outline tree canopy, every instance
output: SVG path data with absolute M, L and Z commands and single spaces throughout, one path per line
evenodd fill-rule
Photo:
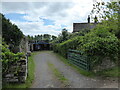
M 29 43 L 39 42 L 40 41 L 44 41 L 48 43 L 56 39 L 57 37 L 53 35 L 47 34 L 45 34 L 41 35 L 43 34 L 39 35 L 31 36 L 29 35 L 27 36 L 29 41 Z
M 5 18 L 6 17 L 2 14 L 0 14 L 0 18 L 2 18 L 2 36 L 4 40 L 7 44 L 11 44 L 15 46 L 18 46 L 19 45 L 21 40 L 23 36 L 23 34 L 21 30 L 16 26 L 18 25 L 12 24 L 10 20 Z

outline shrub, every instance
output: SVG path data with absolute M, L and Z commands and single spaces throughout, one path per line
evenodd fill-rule
M 91 56 L 91 60 L 93 61 L 91 61 L 93 65 L 96 64 L 100 64 L 98 63 L 102 62 L 103 58 L 108 57 L 115 62 L 116 62 L 118 56 L 119 46 L 119 41 L 117 37 L 113 34 L 106 30 L 94 30 L 84 36 L 83 41 L 77 48 L 77 50 L 81 50 L 85 52 L 87 55 Z
M 86 55 L 90 56 L 91 62 L 91 63 L 93 66 L 101 63 L 103 59 L 103 58 L 108 57 L 115 62 L 118 60 L 119 45 L 119 41 L 117 37 L 112 33 L 111 33 L 107 30 L 105 29 L 107 28 L 96 28 L 98 29 L 93 29 L 88 33 L 83 36 L 77 36 L 73 38 L 58 44 L 54 44 L 53 50 L 56 52 L 60 53 L 62 56 L 67 57 L 68 48 L 69 49 L 73 49 L 83 51 Z
M 54 51 L 59 53 L 63 56 L 66 57 L 67 55 L 68 49 L 76 49 L 78 45 L 79 45 L 81 40 L 82 40 L 83 36 L 77 36 L 77 37 L 70 39 L 62 43 L 54 45 L 53 49 Z
M 15 54 L 9 51 L 11 50 L 8 49 L 8 45 L 6 45 L 3 41 L 2 44 L 2 74 L 4 75 L 8 72 L 9 66 L 10 68 L 12 64 L 13 65 L 15 62 L 16 64 L 16 61 L 20 60 L 20 59 L 25 57 L 24 53 L 19 53 Z

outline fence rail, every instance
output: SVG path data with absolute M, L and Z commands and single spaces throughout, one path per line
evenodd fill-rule
M 69 49 L 68 54 L 68 59 L 69 63 L 73 64 L 78 67 L 80 67 L 80 68 L 85 70 L 90 71 L 90 60 L 88 56 L 83 53 L 85 52 L 74 50 Z

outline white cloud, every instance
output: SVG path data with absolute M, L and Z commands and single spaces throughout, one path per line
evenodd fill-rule
M 41 34 L 48 33 L 54 35 L 58 35 L 61 31 L 63 27 L 60 26 L 62 25 L 66 25 L 66 27 L 71 33 L 72 31 L 72 27 L 73 23 L 78 22 L 87 22 L 87 17 L 90 12 L 92 8 L 93 2 L 93 0 L 74 0 L 70 2 L 33 2 L 35 3 L 29 2 L 23 2 L 25 3 L 19 2 L 8 2 L 10 3 L 4 2 L 2 5 L 2 13 L 6 14 L 7 13 L 19 13 L 26 14 L 26 16 L 23 16 L 23 18 L 29 21 L 33 21 L 32 22 L 28 22 L 12 21 L 13 22 L 18 25 L 18 26 L 23 32 L 26 35 L 31 34 L 29 35 Z M 55 25 L 51 25 L 45 26 L 43 21 L 39 18 L 43 18 L 53 20 L 55 23 Z
M 48 33 L 46 34 L 57 35 L 59 35 L 57 34 L 61 32 L 54 29 L 59 29 L 57 27 L 52 25 L 45 26 L 44 27 L 43 22 L 21 22 L 17 21 L 17 23 L 16 21 L 12 21 L 13 24 L 14 22 L 17 26 L 18 24 L 18 27 L 22 30 L 25 35 L 33 35 L 44 34 Z

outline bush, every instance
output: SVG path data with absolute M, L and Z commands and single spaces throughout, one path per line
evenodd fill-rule
M 9 66 L 10 68 L 12 64 L 13 65 L 15 63 L 17 63 L 15 62 L 21 59 L 26 57 L 25 56 L 24 53 L 19 53 L 15 54 L 9 51 L 11 50 L 8 49 L 8 45 L 6 45 L 3 41 L 2 44 L 2 73 L 3 75 L 6 74 L 9 68 Z
M 56 52 L 60 53 L 62 56 L 67 57 L 68 48 L 69 49 L 71 49 L 83 51 L 86 55 L 90 56 L 91 62 L 91 63 L 93 66 L 101 63 L 103 59 L 103 58 L 108 57 L 115 62 L 116 62 L 118 58 L 119 46 L 119 41 L 117 37 L 116 36 L 105 29 L 103 27 L 102 29 L 98 28 L 99 29 L 94 29 L 92 30 L 88 33 L 83 36 L 77 36 L 73 38 L 58 44 L 54 44 L 53 50 Z
M 78 36 L 72 39 L 70 39 L 62 43 L 58 44 L 54 44 L 53 50 L 56 52 L 60 53 L 62 56 L 67 57 L 68 48 L 69 49 L 76 49 L 78 45 L 79 45 L 81 40 L 82 40 L 83 36 Z
M 115 62 L 116 62 L 118 56 L 119 46 L 119 41 L 117 37 L 113 34 L 106 30 L 92 30 L 91 32 L 85 35 L 82 42 L 77 48 L 77 50 L 81 50 L 85 52 L 88 56 L 91 56 L 92 64 L 98 64 L 102 62 L 103 58 L 108 57 Z

